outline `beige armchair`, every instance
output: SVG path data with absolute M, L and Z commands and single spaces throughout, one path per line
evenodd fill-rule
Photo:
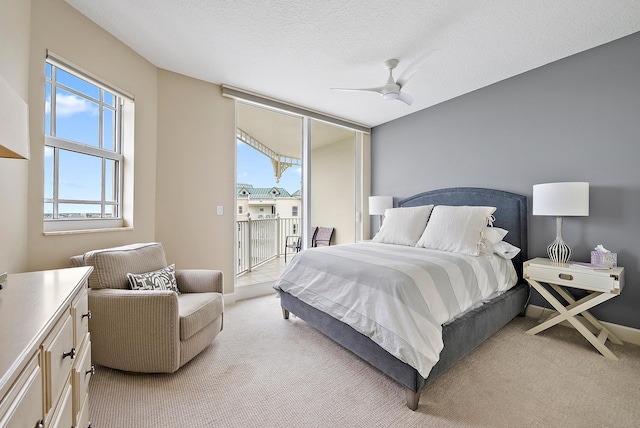
M 216 270 L 177 270 L 175 274 L 180 294 L 167 290 L 130 290 L 126 273 L 146 273 L 167 267 L 164 251 L 160 243 L 145 243 L 92 251 L 71 258 L 71 266 L 93 266 L 94 270 L 89 277 L 89 307 L 91 314 L 89 329 L 91 335 L 92 359 L 95 364 L 125 371 L 151 373 L 174 372 L 208 346 L 222 329 L 224 304 L 223 299 L 223 273 Z

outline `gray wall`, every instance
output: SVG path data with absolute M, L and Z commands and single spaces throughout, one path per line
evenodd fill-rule
M 430 189 L 463 186 L 495 188 L 529 196 L 529 257 L 546 256 L 546 246 L 555 238 L 555 219 L 550 217 L 531 216 L 532 184 L 561 181 L 590 181 L 590 217 L 564 218 L 563 238 L 574 250 L 572 260 L 589 261 L 591 248 L 599 244 L 618 252 L 618 264 L 625 267 L 626 285 L 620 297 L 610 300 L 591 311 L 602 320 L 635 328 L 640 328 L 640 131 L 640 32 L 522 74 L 430 108 L 376 127 L 372 131 L 372 195 L 393 195 L 397 200 Z M 532 297 L 532 304 L 550 307 L 537 294 Z

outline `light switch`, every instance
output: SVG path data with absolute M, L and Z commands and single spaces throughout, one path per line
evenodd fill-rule
M 217 206 L 217 215 L 219 216 L 223 215 L 224 209 L 223 211 L 223 206 Z

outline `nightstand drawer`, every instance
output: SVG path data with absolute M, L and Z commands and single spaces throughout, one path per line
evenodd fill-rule
M 569 264 L 539 263 L 534 261 L 525 263 L 524 268 L 524 277 L 538 281 L 547 283 L 551 283 L 574 288 L 614 293 L 618 295 L 624 283 L 623 273 L 617 269 L 605 270 L 593 270 L 577 267 L 573 267 Z

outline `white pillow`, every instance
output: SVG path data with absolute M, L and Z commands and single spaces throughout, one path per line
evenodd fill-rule
M 379 231 L 373 238 L 372 242 L 401 245 L 414 246 L 420 237 L 424 230 L 434 205 L 424 205 L 426 206 L 391 208 L 386 210 L 383 223 Z
M 506 259 L 513 259 L 520 251 L 520 249 L 504 241 L 501 241 L 493 245 L 493 252 L 498 255 Z
M 451 206 L 439 205 L 434 208 L 424 231 L 416 246 L 432 249 L 461 253 L 476 256 L 480 254 L 483 229 L 488 225 L 491 216 L 497 208 L 493 207 L 471 206 Z
M 497 227 L 485 227 L 482 234 L 484 239 L 488 240 L 490 244 L 495 244 L 501 241 L 505 237 L 508 232 L 507 230 Z

